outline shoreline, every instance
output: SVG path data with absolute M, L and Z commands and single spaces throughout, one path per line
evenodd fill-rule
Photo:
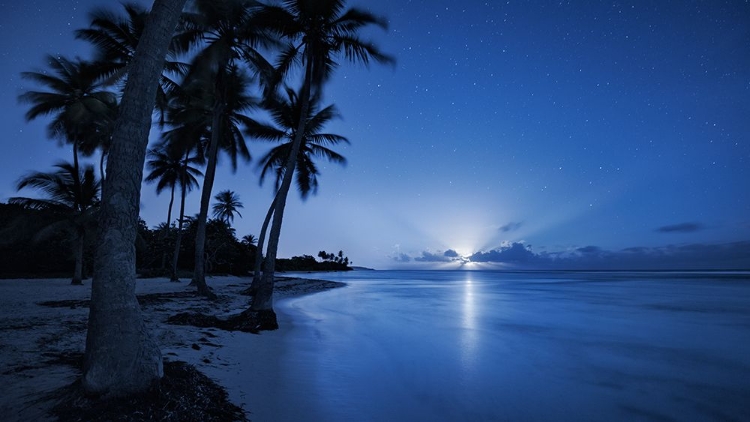
M 80 375 L 80 367 L 71 364 L 70 357 L 84 352 L 90 290 L 90 281 L 83 286 L 72 286 L 68 279 L 0 280 L 0 353 L 0 373 L 5 381 L 0 386 L 0 413 L 8 420 L 55 420 L 48 412 L 55 402 L 44 397 L 74 382 Z M 260 358 L 270 353 L 280 353 L 280 341 L 290 323 L 287 313 L 279 312 L 281 329 L 254 334 L 165 323 L 168 317 L 181 312 L 192 311 L 223 318 L 246 309 L 250 297 L 238 294 L 250 285 L 250 277 L 219 276 L 208 278 L 207 282 L 219 298 L 212 302 L 193 294 L 195 290 L 187 281 L 174 283 L 165 278 L 137 279 L 136 289 L 145 322 L 159 345 L 164 359 L 171 361 L 182 361 L 194 366 L 224 389 L 233 403 L 241 407 L 248 417 L 252 412 L 252 401 L 236 388 L 236 382 L 225 385 L 225 380 L 238 381 L 235 372 L 240 362 L 232 357 L 252 353 Z M 278 310 L 287 300 L 345 286 L 345 283 L 324 280 L 279 276 L 276 281 L 274 293 L 274 307 Z M 254 367 L 254 374 L 261 382 L 247 381 L 254 384 L 263 384 L 274 372 Z M 223 349 L 234 343 L 243 343 L 231 352 Z

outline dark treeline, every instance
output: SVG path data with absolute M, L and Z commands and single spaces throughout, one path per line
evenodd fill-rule
M 319 262 L 313 256 L 307 255 L 297 256 L 288 259 L 278 259 L 276 267 L 278 271 L 342 271 L 351 270 L 350 267 L 342 262 L 327 261 Z
M 49 231 L 45 229 L 60 218 L 49 211 L 28 209 L 18 205 L 0 203 L 0 278 L 69 277 L 75 264 L 73 240 L 64 227 Z M 254 236 L 248 235 L 238 240 L 234 229 L 224 219 L 208 219 L 206 230 L 206 273 L 212 275 L 226 275 L 247 276 L 251 274 L 257 248 Z M 170 276 L 166 263 L 171 259 L 175 245 L 177 227 L 173 224 L 165 234 L 163 224 L 150 229 L 142 219 L 138 228 L 138 237 L 136 241 L 137 273 L 142 277 Z M 308 254 L 279 260 L 277 267 L 279 271 L 341 271 L 350 269 L 348 259 L 337 261 L 324 259 L 320 262 Z M 193 218 L 187 218 L 179 250 L 178 271 L 187 279 L 194 267 L 194 253 L 196 229 Z M 94 239 L 90 236 L 84 241 L 83 278 L 91 276 L 94 252 Z
M 73 255 L 72 239 L 65 232 L 61 231 L 41 239 L 36 236 L 42 229 L 56 220 L 56 216 L 48 211 L 26 209 L 18 205 L 0 204 L 0 278 L 18 278 L 35 277 L 42 274 L 49 276 L 70 277 L 74 266 L 75 257 Z M 90 255 L 93 251 L 93 241 L 88 241 L 84 249 L 85 253 Z

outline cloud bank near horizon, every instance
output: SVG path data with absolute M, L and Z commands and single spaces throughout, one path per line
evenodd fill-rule
M 605 270 L 705 270 L 709 269 L 746 270 L 750 269 L 750 241 L 738 241 L 727 243 L 717 244 L 697 243 L 656 247 L 634 247 L 613 251 L 592 245 L 561 252 L 534 252 L 531 246 L 520 242 L 515 242 L 487 251 L 481 251 L 468 256 L 460 256 L 452 249 L 436 252 L 424 251 L 415 257 L 402 253 L 391 258 L 401 264 L 413 261 L 416 263 L 455 264 L 458 268 L 471 263 L 506 269 Z M 689 227 L 671 231 L 689 230 Z
M 656 229 L 656 232 L 663 233 L 691 233 L 703 230 L 705 228 L 702 224 L 694 222 L 683 223 L 663 226 Z

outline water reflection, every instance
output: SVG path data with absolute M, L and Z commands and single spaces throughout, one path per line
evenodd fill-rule
M 471 275 L 467 275 L 463 285 L 461 328 L 460 341 L 460 356 L 462 368 L 465 375 L 467 375 L 475 370 L 477 358 L 476 359 L 478 338 L 477 321 L 478 314 L 476 297 L 478 286 L 472 280 Z

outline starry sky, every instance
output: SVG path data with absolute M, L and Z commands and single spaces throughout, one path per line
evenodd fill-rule
M 389 31 L 367 30 L 363 34 L 397 59 L 396 66 L 365 66 L 342 63 L 326 90 L 325 103 L 337 105 L 343 118 L 330 124 L 326 131 L 348 137 L 352 145 L 337 148 L 349 160 L 346 168 L 321 162 L 318 194 L 303 202 L 295 192 L 289 198 L 280 247 L 281 257 L 341 250 L 357 265 L 375 268 L 490 268 L 633 269 L 750 268 L 750 4 L 746 1 L 509 1 L 385 0 L 377 2 L 350 1 L 388 18 Z M 28 124 L 16 96 L 34 86 L 19 77 L 20 71 L 43 70 L 45 54 L 91 57 L 90 46 L 73 38 L 73 30 L 88 26 L 87 12 L 102 4 L 119 11 L 118 1 L 31 1 L 0 3 L 0 75 L 5 139 L 0 157 L 0 201 L 16 195 L 14 184 L 26 171 L 50 169 L 59 159 L 70 159 L 70 149 L 46 138 L 44 118 Z M 255 160 L 232 174 L 225 157 L 214 190 L 233 189 L 246 206 L 234 224 L 238 235 L 258 234 L 264 214 L 272 198 L 271 183 L 260 188 Z M 142 216 L 151 227 L 166 219 L 168 195 L 156 196 L 154 186 L 145 185 L 142 197 Z M 255 159 L 261 157 L 269 145 L 254 141 L 249 145 Z M 199 193 L 188 196 L 188 214 L 198 213 Z

